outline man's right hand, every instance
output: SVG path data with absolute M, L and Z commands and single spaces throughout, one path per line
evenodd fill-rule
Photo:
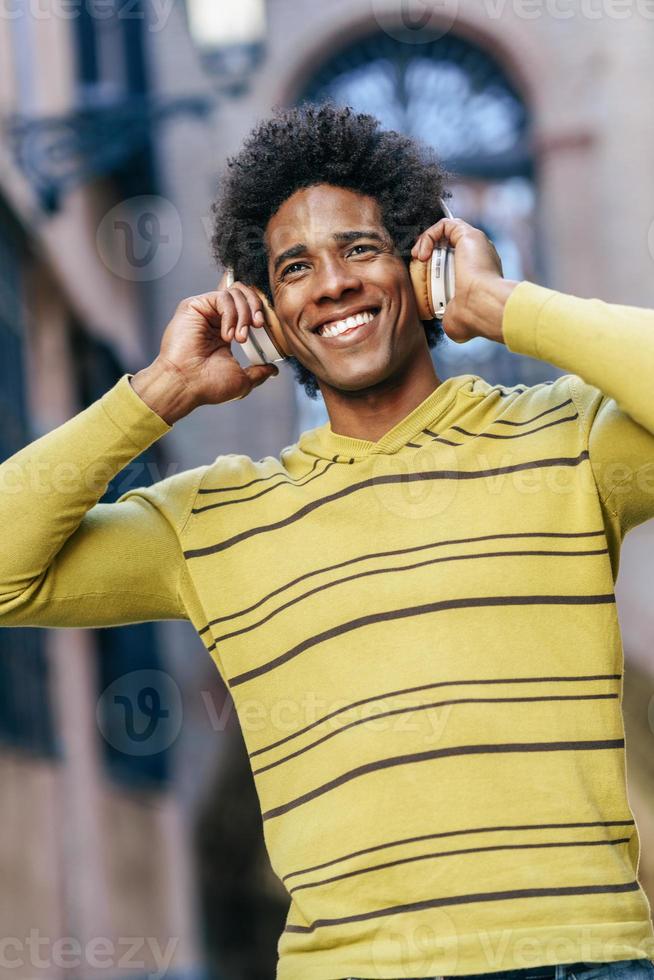
M 280 373 L 277 365 L 257 365 L 242 367 L 231 352 L 231 338 L 241 342 L 245 340 L 248 323 L 263 330 L 264 312 L 261 300 L 254 289 L 238 282 L 224 289 L 224 276 L 218 290 L 186 298 L 180 302 L 174 315 L 164 332 L 159 353 L 154 362 L 131 378 L 131 385 L 143 400 L 170 425 L 201 405 L 222 403 L 243 398 L 269 377 Z

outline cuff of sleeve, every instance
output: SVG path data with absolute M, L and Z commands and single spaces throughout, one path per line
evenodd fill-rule
M 134 375 L 126 373 L 99 399 L 103 409 L 111 420 L 137 448 L 146 449 L 156 440 L 171 430 L 173 426 L 169 424 L 148 406 L 132 387 L 129 381 Z
M 522 281 L 512 292 L 505 306 L 502 324 L 502 329 L 505 346 L 512 352 L 538 358 L 541 357 L 538 347 L 540 317 L 544 306 L 559 294 L 555 291 L 527 281 Z

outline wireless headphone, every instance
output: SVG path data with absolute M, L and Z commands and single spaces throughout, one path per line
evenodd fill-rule
M 436 247 L 427 261 L 411 259 L 409 270 L 420 320 L 443 319 L 446 306 L 455 293 L 454 268 L 454 250 L 449 247 Z M 240 345 L 251 365 L 266 364 L 285 360 L 292 355 L 286 349 L 281 324 L 266 296 L 260 290 L 254 289 L 263 304 L 265 321 L 262 329 L 249 326 L 247 339 Z M 222 285 L 227 288 L 234 284 L 234 273 L 232 267 L 227 267 Z M 440 203 L 445 217 L 453 219 L 453 214 L 441 199 Z

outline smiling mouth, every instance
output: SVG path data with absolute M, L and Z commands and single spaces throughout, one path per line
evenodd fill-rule
M 333 325 L 327 324 L 314 331 L 322 340 L 336 342 L 342 338 L 347 339 L 369 333 L 371 324 L 375 324 L 381 309 L 374 307 L 340 321 L 334 321 Z M 323 332 L 326 328 L 328 332 Z

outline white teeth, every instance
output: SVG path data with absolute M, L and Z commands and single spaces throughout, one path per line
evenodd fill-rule
M 336 336 L 355 326 L 362 325 L 368 322 L 374 318 L 375 314 L 370 311 L 366 311 L 352 316 L 344 320 L 338 321 L 322 326 L 317 332 L 323 336 Z

